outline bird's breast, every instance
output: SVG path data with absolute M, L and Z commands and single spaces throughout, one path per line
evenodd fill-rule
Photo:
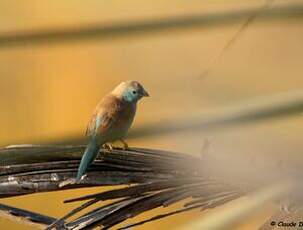
M 117 121 L 117 125 L 119 128 L 123 128 L 124 127 L 128 129 L 131 125 L 134 119 L 136 111 L 136 105 L 134 104 L 128 104 L 124 106 L 122 110 L 119 114 Z
M 127 103 L 121 103 L 116 110 L 116 111 L 113 115 L 113 123 L 111 128 L 109 131 L 112 140 L 118 139 L 124 137 L 131 126 L 135 116 L 136 110 L 136 106 L 135 104 Z

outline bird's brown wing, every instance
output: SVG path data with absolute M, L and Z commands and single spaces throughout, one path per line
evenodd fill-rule
M 119 108 L 119 104 L 116 98 L 112 96 L 106 96 L 98 105 L 95 110 L 88 124 L 86 131 L 86 135 L 89 136 L 95 135 L 98 133 L 104 133 L 109 130 L 113 125 L 115 122 L 118 113 Z
M 98 115 L 96 114 L 98 113 L 94 113 L 89 121 L 85 134 L 86 136 L 90 136 L 94 134 L 96 129 L 96 119 Z

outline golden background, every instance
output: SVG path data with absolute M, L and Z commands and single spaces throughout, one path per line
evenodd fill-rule
M 303 48 L 303 31 L 302 20 L 282 20 L 274 22 L 264 22 L 257 19 L 240 36 L 236 43 L 222 55 L 206 78 L 200 77 L 203 71 L 239 28 L 243 22 L 239 22 L 232 25 L 204 28 L 198 28 L 111 39 L 52 44 L 18 46 L 0 49 L 0 99 L 1 113 L 0 144 L 35 143 L 57 140 L 74 135 L 83 135 L 92 110 L 100 99 L 121 81 L 131 79 L 141 81 L 152 97 L 141 101 L 133 129 L 150 121 L 174 118 L 210 110 L 258 96 L 284 92 L 301 89 L 303 84 L 302 66 Z M 227 10 L 261 7 L 265 1 L 227 1 L 220 0 L 210 1 L 188 0 L 160 1 L 118 0 L 108 1 L 92 0 L 58 1 L 22 0 L 16 1 L 0 0 L 0 34 L 16 31 L 51 28 L 62 28 L 97 23 L 106 23 L 157 18 L 198 13 L 223 12 Z M 211 138 L 211 152 L 228 155 L 252 152 L 261 156 L 274 156 L 300 158 L 298 150 L 303 147 L 300 133 L 303 123 L 302 118 L 293 118 L 287 120 L 275 121 L 237 128 L 222 132 L 204 133 L 200 135 L 179 133 L 150 138 L 133 139 L 129 141 L 130 146 L 141 146 L 197 154 L 201 152 L 203 138 Z M 63 199 L 101 190 L 98 188 L 30 195 L 0 200 L 4 203 L 58 217 L 72 209 L 77 204 L 62 204 Z M 197 211 L 179 215 L 144 225 L 137 229 L 172 229 L 183 226 L 201 217 L 205 217 L 215 209 L 202 214 Z M 271 214 L 275 207 L 269 204 L 264 210 L 237 226 L 238 229 L 255 229 Z M 0 229 L 32 229 L 30 227 L 0 219 Z M 276 0 L 272 6 L 295 3 L 300 1 L 280 1 Z M 158 209 L 140 216 L 137 220 L 160 211 Z

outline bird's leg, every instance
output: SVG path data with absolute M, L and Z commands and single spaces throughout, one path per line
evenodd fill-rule
M 129 149 L 129 147 L 127 143 L 122 139 L 118 139 L 120 140 L 121 143 L 122 141 L 123 146 L 123 150 L 125 150 Z
M 111 151 L 114 149 L 112 145 L 110 143 L 106 143 L 102 145 L 102 147 Z

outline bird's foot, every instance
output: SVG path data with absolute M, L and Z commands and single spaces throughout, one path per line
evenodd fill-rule
M 87 174 L 85 174 L 80 178 L 80 180 L 76 182 L 78 182 L 85 179 L 87 176 Z
M 121 149 L 125 150 L 129 149 L 129 147 L 127 143 L 122 139 L 120 139 L 120 143 L 121 141 L 123 145 L 123 148 Z
M 66 180 L 61 182 L 59 185 L 60 189 L 62 187 L 68 186 L 66 185 L 71 185 L 78 184 L 87 177 L 87 174 L 84 174 L 80 179 L 74 178 L 70 178 Z
M 59 184 L 59 188 L 65 187 L 65 186 L 69 185 L 73 185 L 78 183 L 77 179 L 75 178 L 70 178 L 68 179 L 63 181 Z
M 106 143 L 102 145 L 102 147 L 111 151 L 114 149 L 112 145 L 110 143 Z

